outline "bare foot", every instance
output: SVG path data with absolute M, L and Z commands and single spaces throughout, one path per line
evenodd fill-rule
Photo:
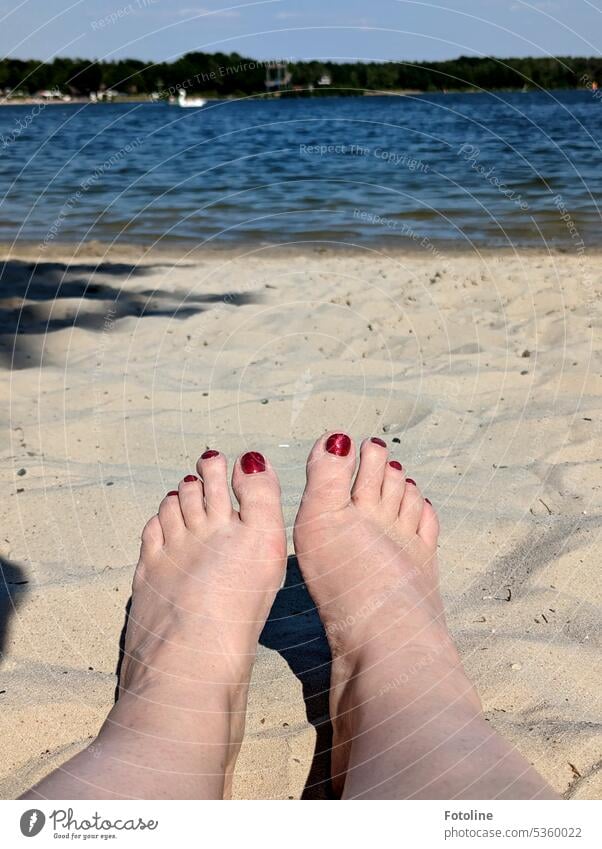
M 231 483 L 240 505 L 239 513 L 232 509 L 228 485 L 226 457 L 215 451 L 206 451 L 197 463 L 200 479 L 190 474 L 162 500 L 158 513 L 144 526 L 140 558 L 135 574 L 120 682 L 120 695 L 94 744 L 29 792 L 52 798 L 113 797 L 155 798 L 220 798 L 228 794 L 229 777 L 242 739 L 249 680 L 259 637 L 283 577 L 286 547 L 277 476 L 261 455 L 251 451 L 236 462 Z
M 446 626 L 440 593 L 436 558 L 439 524 L 435 510 L 396 460 L 390 460 L 385 442 L 377 437 L 362 442 L 359 468 L 354 480 L 356 460 L 353 442 L 344 434 L 332 434 L 317 441 L 308 459 L 307 484 L 295 525 L 295 546 L 303 576 L 321 615 L 332 651 L 331 714 L 334 730 L 332 761 L 333 786 L 343 795 L 382 798 L 477 798 L 486 785 L 489 796 L 550 791 L 539 777 L 483 720 L 479 698 L 464 672 Z M 510 771 L 505 785 L 489 789 L 486 781 L 502 762 Z M 516 776 L 528 776 L 517 791 Z M 471 746 L 478 754 L 476 763 Z

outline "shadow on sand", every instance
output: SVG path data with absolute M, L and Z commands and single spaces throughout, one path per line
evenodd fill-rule
M 106 327 L 106 322 L 132 316 L 139 318 L 164 316 L 184 320 L 220 302 L 235 306 L 258 301 L 257 294 L 239 292 L 195 294 L 185 291 L 166 292 L 156 289 L 130 290 L 130 281 L 156 272 L 158 267 L 122 263 L 100 262 L 96 264 L 45 262 L 32 263 L 15 260 L 0 262 L 0 362 L 16 370 L 40 365 L 39 346 L 32 345 L 32 337 L 45 335 L 66 328 L 79 327 L 98 332 Z
M 332 729 L 329 717 L 329 705 L 328 701 L 331 657 L 324 629 L 316 609 L 301 576 L 296 557 L 289 556 L 285 583 L 278 594 L 260 639 L 262 645 L 278 652 L 288 664 L 292 672 L 301 681 L 308 720 L 315 728 L 317 736 L 315 753 L 302 798 L 307 799 L 333 799 L 330 781 L 330 753 L 332 741 Z
M 18 607 L 27 592 L 28 582 L 25 570 L 21 565 L 0 556 L 0 662 L 4 657 L 5 649 L 8 632 L 9 622 L 12 614 L 16 613 Z

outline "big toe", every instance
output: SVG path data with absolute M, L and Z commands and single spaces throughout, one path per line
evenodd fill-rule
M 316 442 L 309 455 L 306 468 L 307 480 L 303 500 L 304 505 L 312 503 L 318 506 L 321 511 L 331 512 L 341 509 L 349 504 L 351 495 L 351 484 L 356 462 L 355 447 L 350 437 L 346 433 L 334 432 L 323 436 Z
M 232 477 L 232 487 L 239 503 L 239 512 L 241 520 L 247 525 L 268 532 L 283 529 L 283 521 L 279 480 L 269 461 L 259 452 L 253 451 L 245 454 L 238 458 L 235 464 Z

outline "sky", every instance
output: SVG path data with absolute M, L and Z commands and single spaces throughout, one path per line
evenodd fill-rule
M 152 61 L 170 61 L 189 51 L 238 53 L 253 58 L 361 60 L 436 60 L 465 55 L 523 56 L 562 55 L 598 56 L 602 32 L 602 0 L 438 0 L 429 3 L 418 0 L 255 0 L 241 3 L 234 0 L 17 0 L 0 0 L 0 56 L 48 60 L 60 56 L 106 59 L 129 57 Z

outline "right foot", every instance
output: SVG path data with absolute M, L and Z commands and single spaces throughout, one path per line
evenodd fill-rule
M 361 734 L 362 715 L 385 710 L 385 718 L 400 711 L 411 725 L 411 716 L 424 710 L 428 693 L 438 692 L 448 704 L 455 704 L 474 715 L 481 711 L 477 695 L 462 670 L 457 652 L 446 628 L 438 581 L 436 558 L 439 527 L 436 512 L 396 461 L 390 459 L 385 443 L 376 437 L 362 442 L 359 469 L 353 481 L 356 461 L 353 443 L 345 434 L 332 434 L 317 441 L 308 459 L 307 482 L 295 526 L 295 546 L 304 580 L 319 610 L 332 651 L 331 714 L 334 732 L 332 768 L 334 790 L 342 792 L 349 767 L 350 744 Z

